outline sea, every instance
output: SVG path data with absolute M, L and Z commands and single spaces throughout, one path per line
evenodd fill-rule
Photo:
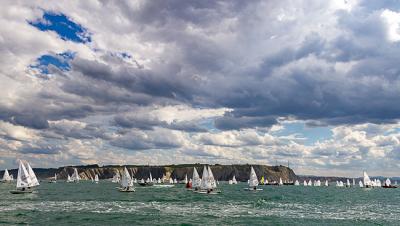
M 59 181 L 55 183 L 49 183 L 42 181 L 34 194 L 12 194 L 8 191 L 15 189 L 15 184 L 0 183 L 0 225 L 400 225 L 400 188 L 394 189 L 386 189 L 382 188 L 366 189 L 357 187 L 345 188 L 338 188 L 333 185 L 328 187 L 280 186 L 260 186 L 263 191 L 244 191 L 248 184 L 243 182 L 234 186 L 220 181 L 219 188 L 222 192 L 216 195 L 198 194 L 186 189 L 183 184 L 178 184 L 173 187 L 146 187 L 136 186 L 136 192 L 130 193 L 119 192 L 116 188 L 117 184 L 107 181 L 101 181 L 97 184 L 85 180 L 78 183 L 67 183 Z

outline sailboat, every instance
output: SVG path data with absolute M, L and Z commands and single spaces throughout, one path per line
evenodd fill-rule
M 325 182 L 325 186 L 329 186 L 329 183 L 327 179 Z
M 359 183 L 359 187 L 362 188 L 364 187 L 363 183 L 360 179 Z
M 78 173 L 77 168 L 74 168 L 74 172 L 71 177 L 72 182 L 76 182 L 76 183 L 80 181 L 80 177 Z
M 10 175 L 7 169 L 5 169 L 3 177 L 2 182 L 7 183 L 12 181 L 13 179 Z
M 346 183 L 346 187 L 350 187 L 351 185 L 349 179 L 347 179 Z
M 184 184 L 187 184 L 188 183 L 188 179 L 187 174 L 185 175 Z
M 205 166 L 204 165 L 202 177 L 199 190 L 198 190 L 193 191 L 197 193 L 208 194 L 217 194 L 221 192 L 215 190 L 216 186 L 216 183 L 214 177 L 210 168 Z
M 296 180 L 294 185 L 297 186 L 301 185 L 300 184 L 298 180 Z
M 234 174 L 232 180 L 229 180 L 229 184 L 237 184 L 237 183 L 235 175 Z
M 121 174 L 117 173 L 113 176 L 112 181 L 112 183 L 119 183 L 120 181 L 120 175 Z
M 186 173 L 185 177 L 185 181 L 184 179 L 185 183 L 185 187 L 188 189 L 191 189 L 192 187 L 192 180 L 190 179 L 189 181 Z
M 217 183 L 212 172 L 211 168 L 208 165 L 208 179 L 210 180 L 211 186 L 213 192 L 216 192 L 217 184 Z
M 279 178 L 279 186 L 283 185 L 283 183 L 282 178 Z
M 304 186 L 308 186 L 308 184 L 306 180 L 304 180 L 303 184 Z
M 24 164 L 20 159 L 19 166 L 17 180 L 16 190 L 10 191 L 10 193 L 14 194 L 18 194 L 31 193 L 33 192 L 32 188 L 40 185 L 39 184 L 39 183 L 36 176 L 28 162 L 26 162 L 25 166 Z
M 264 176 L 262 176 L 260 182 L 261 185 L 264 185 Z
M 149 179 L 148 177 L 144 183 L 144 180 L 143 179 L 138 183 L 139 185 L 144 186 L 153 186 L 154 184 L 151 172 L 149 174 Z
M 384 185 L 381 187 L 386 188 L 397 188 L 397 186 L 391 184 L 391 182 L 389 178 L 388 177 L 385 181 Z
M 69 183 L 73 182 L 73 181 L 70 175 L 68 173 L 67 179 L 67 183 Z
M 97 183 L 99 182 L 99 179 L 98 174 L 95 174 L 94 182 Z
M 367 173 L 364 171 L 363 174 L 363 183 L 365 188 L 370 188 L 372 187 L 372 183 Z
M 354 178 L 352 179 L 353 187 L 355 187 L 356 183 L 355 184 L 355 179 Z
M 260 189 L 256 187 L 260 184 L 259 183 L 257 176 L 253 167 L 251 167 L 249 183 L 249 187 L 244 189 L 246 190 L 253 191 L 262 190 L 264 189 Z
M 50 180 L 49 183 L 56 183 L 57 181 L 57 175 L 55 172 L 54 177 L 54 179 Z
M 312 180 L 310 179 L 308 183 L 308 186 L 312 186 Z
M 121 183 L 121 187 L 117 189 L 121 192 L 134 192 L 135 190 L 133 185 L 133 181 L 126 167 L 125 166 L 122 176 Z
M 194 166 L 193 172 L 193 176 L 192 189 L 197 190 L 201 189 L 200 188 L 201 182 L 203 180 L 201 180 L 197 171 L 195 167 Z

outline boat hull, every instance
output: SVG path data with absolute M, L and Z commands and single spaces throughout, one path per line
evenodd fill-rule
M 388 186 L 384 185 L 384 186 L 381 187 L 384 188 L 397 188 L 397 186 L 390 185 Z
M 130 189 L 118 188 L 118 191 L 121 192 L 135 192 L 135 189 Z
M 12 194 L 26 194 L 33 193 L 33 190 L 26 190 L 24 191 L 20 190 L 13 190 L 9 192 Z
M 151 183 L 137 183 L 141 186 L 152 186 L 155 184 Z
M 198 190 L 193 192 L 201 194 L 206 194 L 213 195 L 221 193 L 222 192 L 218 190 L 216 191 L 217 190 L 212 191 L 202 190 Z
M 258 188 L 257 189 L 251 188 L 244 188 L 244 190 L 249 191 L 261 191 L 264 189 Z

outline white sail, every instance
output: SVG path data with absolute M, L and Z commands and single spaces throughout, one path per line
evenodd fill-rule
M 80 178 L 79 174 L 78 173 L 77 168 L 74 168 L 74 172 L 71 177 L 71 180 L 75 182 L 79 182 Z
M 119 183 L 120 181 L 120 177 L 119 173 L 117 173 L 113 176 L 112 181 L 114 183 Z
M 387 186 L 390 186 L 391 184 L 391 182 L 389 178 L 387 178 L 385 182 L 386 187 Z
M 212 189 L 211 184 L 208 178 L 209 177 L 208 175 L 208 171 L 206 166 L 204 166 L 202 176 L 200 187 L 200 189 L 205 190 Z
M 295 186 L 299 186 L 300 185 L 298 180 L 296 180 L 294 184 Z
M 22 162 L 23 161 L 20 161 L 19 166 L 17 178 L 17 186 L 16 184 L 17 189 L 20 188 L 25 188 L 30 187 L 31 182 L 32 184 L 31 178 L 26 168 Z
M 8 170 L 6 168 L 4 172 L 3 179 L 2 180 L 6 182 L 12 181 L 12 178 L 9 174 Z
M 96 174 L 94 180 L 96 182 L 100 181 L 99 180 L 98 174 Z
M 133 186 L 133 181 L 126 167 L 124 167 L 124 171 L 122 175 L 121 184 L 122 187 L 124 188 L 128 188 Z
M 171 184 L 175 183 L 174 182 L 172 178 L 169 178 L 169 183 Z
M 279 185 L 283 185 L 283 183 L 282 178 L 279 178 Z
M 211 188 L 213 188 L 213 189 L 217 187 L 216 181 L 214 177 L 210 167 L 208 167 L 208 175 L 209 183 L 211 184 Z
M 185 176 L 184 183 L 187 184 L 188 183 L 188 179 L 187 174 Z
M 305 179 L 303 183 L 304 186 L 308 186 L 307 182 L 306 181 Z
M 310 179 L 308 183 L 308 186 L 312 186 L 312 180 Z
M 351 186 L 350 183 L 349 179 L 347 179 L 346 184 L 347 187 L 350 187 Z
M 370 179 L 367 173 L 364 171 L 363 174 L 363 182 L 364 186 L 371 186 L 372 184 Z
M 360 188 L 364 187 L 363 184 L 363 183 L 360 179 L 359 183 L 359 187 L 362 187 Z
M 193 174 L 193 178 L 192 187 L 195 188 L 199 188 L 201 183 L 201 180 L 197 171 L 195 167 L 194 166 Z
M 327 179 L 325 182 L 325 186 L 329 186 L 329 183 Z
M 74 180 L 72 180 L 70 175 L 68 173 L 67 182 L 72 182 Z
M 259 185 L 259 182 L 257 176 L 253 167 L 251 167 L 250 177 L 249 182 L 249 187 L 255 187 Z
M 355 186 L 356 185 L 354 177 L 352 180 L 353 186 Z
M 40 185 L 36 176 L 32 168 L 28 162 L 26 162 L 26 168 L 30 177 L 31 181 L 31 184 L 29 184 L 29 187 L 39 186 Z
M 153 182 L 153 180 L 151 172 L 149 174 L 149 181 L 152 182 Z
M 158 178 L 157 181 L 158 184 L 161 184 L 162 183 L 161 178 Z
M 57 180 L 57 174 L 55 172 L 54 179 L 56 182 Z
M 232 179 L 232 184 L 237 184 L 237 181 L 235 175 L 234 175 Z

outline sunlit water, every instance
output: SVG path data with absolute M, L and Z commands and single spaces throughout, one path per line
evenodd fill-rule
M 143 187 L 136 186 L 136 193 L 120 193 L 115 188 L 116 184 L 106 181 L 101 181 L 98 185 L 90 182 L 72 183 L 66 183 L 60 182 L 53 184 L 42 182 L 36 194 L 13 195 L 8 192 L 15 188 L 15 184 L 0 184 L 0 224 L 60 225 L 66 224 L 75 225 L 119 225 L 124 224 L 147 225 L 151 224 L 166 225 L 227 225 L 231 224 L 248 225 L 262 224 L 285 225 L 400 225 L 400 189 L 386 189 L 380 188 L 374 189 L 322 187 L 284 186 L 261 186 L 265 190 L 254 192 L 244 191 L 245 183 L 236 185 L 220 184 L 221 194 L 217 195 L 207 195 L 194 193 L 185 189 L 183 185 L 177 185 L 173 188 Z

